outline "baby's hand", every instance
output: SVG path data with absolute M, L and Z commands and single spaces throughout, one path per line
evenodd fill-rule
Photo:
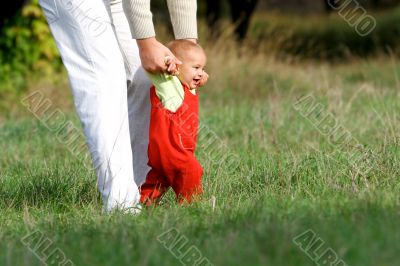
M 177 76 L 179 75 L 179 65 L 183 64 L 180 61 L 176 62 L 173 61 L 170 56 L 166 56 L 164 59 L 164 62 L 167 67 L 167 73 L 168 73 L 172 75 Z
M 199 83 L 199 87 L 201 87 L 205 85 L 207 83 L 209 76 L 204 70 L 203 73 L 203 74 L 201 79 Z

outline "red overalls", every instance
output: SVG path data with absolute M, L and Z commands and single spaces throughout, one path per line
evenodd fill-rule
M 141 197 L 140 202 L 150 206 L 154 203 L 171 187 L 176 194 L 179 203 L 185 202 L 191 202 L 194 196 L 202 193 L 201 177 L 203 172 L 201 165 L 194 156 L 198 127 L 198 96 L 191 93 L 188 87 L 182 84 L 184 91 L 184 99 L 182 104 L 174 113 L 164 108 L 156 94 L 154 86 L 150 88 L 151 110 L 149 137 L 148 155 L 149 159 L 148 164 L 151 168 L 146 178 L 145 182 L 140 189 Z

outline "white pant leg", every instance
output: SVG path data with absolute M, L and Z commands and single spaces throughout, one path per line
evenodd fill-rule
M 148 141 L 150 114 L 150 97 L 149 95 L 151 83 L 141 66 L 138 47 L 137 48 L 136 40 L 132 39 L 128 22 L 122 7 L 122 0 L 105 0 L 110 2 L 110 10 L 118 41 L 125 61 L 125 65 L 128 82 L 128 100 L 129 122 L 131 137 L 131 141 L 133 156 L 133 167 L 136 184 L 139 186 L 144 183 L 147 174 L 149 170 L 148 161 Z
M 98 187 L 103 199 L 104 210 L 109 211 L 115 208 L 126 208 L 135 205 L 139 199 L 138 189 L 134 181 L 127 106 L 127 94 L 126 77 L 123 58 L 110 22 L 110 17 L 102 0 L 39 0 L 45 14 L 63 61 L 68 73 L 78 115 L 81 121 L 98 179 Z
M 141 66 L 133 75 L 133 80 L 128 89 L 128 97 L 129 121 L 131 136 L 131 140 L 133 155 L 133 166 L 135 174 L 135 181 L 138 186 L 142 185 L 145 181 L 148 172 L 151 168 L 147 165 L 148 161 L 148 149 L 149 137 L 150 115 L 151 110 L 150 95 L 150 90 L 151 82 L 146 75 L 144 70 Z

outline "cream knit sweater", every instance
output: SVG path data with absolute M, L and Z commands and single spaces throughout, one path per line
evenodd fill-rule
M 196 16 L 197 4 L 196 0 L 167 0 L 167 3 L 170 15 L 175 37 L 177 39 L 193 38 L 197 39 L 197 25 Z M 142 39 L 155 36 L 155 32 L 150 9 L 150 0 L 123 0 L 123 7 L 129 23 L 133 39 Z

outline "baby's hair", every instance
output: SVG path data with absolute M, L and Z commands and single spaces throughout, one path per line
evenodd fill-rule
M 178 59 L 182 60 L 182 59 L 186 53 L 192 50 L 197 49 L 204 53 L 204 51 L 202 47 L 198 44 L 188 40 L 182 39 L 178 40 L 171 41 L 167 46 L 171 51 Z

